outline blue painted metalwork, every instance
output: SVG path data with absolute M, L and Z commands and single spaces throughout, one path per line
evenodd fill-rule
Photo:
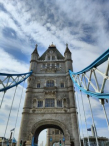
M 104 98 L 102 99 L 106 98 L 109 99 L 109 93 L 104 93 L 94 92 L 87 90 L 83 87 L 81 86 L 75 81 L 74 76 L 78 76 L 84 74 L 92 69 L 97 67 L 103 63 L 107 60 L 108 60 L 109 56 L 109 49 L 105 52 L 92 63 L 87 67 L 84 69 L 80 71 L 75 73 L 70 70 L 69 71 L 70 76 L 73 82 L 78 88 L 78 89 L 82 91 L 86 94 L 90 96 L 93 96 L 97 98 Z
M 16 86 L 27 79 L 30 75 L 31 77 L 31 75 L 33 71 L 31 71 L 27 73 L 17 74 L 10 74 L 4 73 L 0 73 L 0 76 L 7 76 L 7 79 L 9 77 L 13 77 L 14 76 L 19 77 L 24 76 L 20 81 L 16 82 L 12 85 L 10 85 L 1 89 L 0 88 L 0 92 L 5 91 L 15 86 Z
M 79 86 L 75 81 L 72 76 L 73 74 L 73 73 L 70 69 L 69 72 L 71 78 L 74 83 L 78 88 L 78 89 L 82 91 L 86 94 L 90 96 L 93 96 L 99 98 L 104 98 L 102 99 L 106 98 L 109 99 L 109 93 L 98 93 L 85 90 L 84 88 Z
M 107 60 L 109 56 L 109 49 L 105 52 L 92 63 L 87 67 L 84 69 L 80 71 L 75 73 L 73 71 L 72 73 L 73 75 L 77 75 L 87 72 L 94 67 L 97 67 L 98 66 Z
M 32 142 L 31 146 L 34 146 L 34 137 L 32 137 Z

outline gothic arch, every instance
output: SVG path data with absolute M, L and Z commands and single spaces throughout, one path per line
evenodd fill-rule
M 44 126 L 44 124 L 46 128 L 46 124 L 47 125 L 53 125 L 59 128 L 59 131 L 60 129 L 63 133 L 66 141 L 69 142 L 70 142 L 70 135 L 66 126 L 61 122 L 57 120 L 42 120 L 36 123 L 32 126 L 31 131 L 32 135 L 35 135 L 36 130 L 42 126 Z M 47 126 L 47 128 L 48 128 L 48 127 Z M 51 126 L 51 128 L 52 128 L 52 127 Z M 54 128 L 54 127 L 53 126 L 53 128 Z

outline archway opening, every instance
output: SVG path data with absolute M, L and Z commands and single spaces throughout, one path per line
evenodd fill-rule
M 37 128 L 34 135 L 34 143 L 35 145 L 39 145 L 39 141 L 40 143 L 41 141 L 39 138 L 41 137 L 38 135 L 42 133 L 43 130 L 43 134 L 42 134 L 43 136 L 46 130 L 46 146 L 53 146 L 55 142 L 57 143 L 61 143 L 62 145 L 63 146 L 64 132 L 63 131 L 59 126 L 51 124 L 45 124 L 47 125 L 43 125 Z M 43 139 L 45 139 L 45 136 L 42 140 L 41 146 L 43 146 Z

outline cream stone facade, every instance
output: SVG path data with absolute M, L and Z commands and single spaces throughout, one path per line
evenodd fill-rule
M 61 143 L 61 146 L 64 146 L 65 144 L 65 139 L 63 134 L 62 131 L 58 130 L 60 129 L 49 128 L 48 130 L 47 128 L 47 137 L 46 146 L 54 146 L 52 145 L 56 146 L 60 146 Z M 60 141 L 61 141 L 61 142 L 60 143 Z
M 65 138 L 65 146 L 69 146 L 72 145 L 76 146 L 80 146 L 78 129 L 77 114 L 75 102 L 74 92 L 74 88 L 68 72 L 70 68 L 72 71 L 72 64 L 71 53 L 67 44 L 65 51 L 64 56 L 58 51 L 56 47 L 52 43 L 48 48 L 42 55 L 43 56 L 39 56 L 37 49 L 37 45 L 31 56 L 30 66 L 30 70 L 32 70 L 33 71 L 32 76 L 29 77 L 28 82 L 28 88 L 27 86 L 25 101 L 22 115 L 22 119 L 20 129 L 18 142 L 18 146 L 19 146 L 21 139 L 24 143 L 26 140 L 26 145 L 29 146 L 32 144 L 32 139 L 34 136 L 34 144 L 37 145 L 38 143 L 38 136 L 40 132 L 44 129 L 49 128 L 55 128 L 60 130 L 63 134 Z

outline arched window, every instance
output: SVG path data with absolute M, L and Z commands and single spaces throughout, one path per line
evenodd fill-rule
M 54 80 L 48 80 L 46 83 L 46 87 L 54 87 Z
M 48 60 L 50 60 L 50 56 L 48 56 Z

